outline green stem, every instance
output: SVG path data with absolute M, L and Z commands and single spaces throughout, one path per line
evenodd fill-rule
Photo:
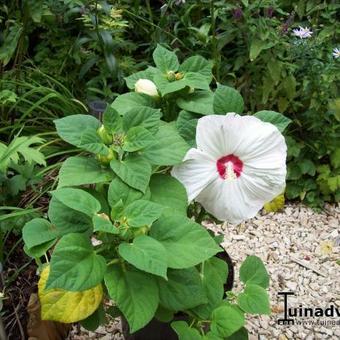
M 215 8 L 214 4 L 214 0 L 210 0 L 210 12 L 211 20 L 212 40 L 212 59 L 214 60 L 215 72 L 215 76 L 216 82 L 219 82 L 220 80 L 219 63 L 220 65 L 219 58 L 220 58 L 217 45 L 216 26 Z

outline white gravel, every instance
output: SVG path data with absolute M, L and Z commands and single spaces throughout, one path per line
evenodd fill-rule
M 306 340 L 321 339 L 340 340 L 340 326 L 304 325 L 278 325 L 277 320 L 283 316 L 283 308 L 282 297 L 278 297 L 277 293 L 281 291 L 295 291 L 295 297 L 289 297 L 289 305 L 298 307 L 301 303 L 304 307 L 326 307 L 333 303 L 340 309 L 340 277 L 339 272 L 340 266 L 339 259 L 340 229 L 339 231 L 340 211 L 339 205 L 327 205 L 322 213 L 318 213 L 301 204 L 288 204 L 282 212 L 266 214 L 262 213 L 250 220 L 237 226 L 230 225 L 226 223 L 222 225 L 207 224 L 208 228 L 225 235 L 222 245 L 227 251 L 235 264 L 235 279 L 234 291 L 238 291 L 242 288 L 238 278 L 239 265 L 249 255 L 257 255 L 264 261 L 271 278 L 270 293 L 272 312 L 271 316 L 248 317 L 247 327 L 251 334 L 251 339 L 269 340 L 274 339 L 284 340 L 289 339 L 302 339 Z M 94 332 L 78 331 L 74 329 L 71 339 L 106 339 L 121 339 L 118 322 L 114 321 Z M 309 318 L 304 320 L 317 320 Z M 338 323 L 340 318 L 335 319 Z

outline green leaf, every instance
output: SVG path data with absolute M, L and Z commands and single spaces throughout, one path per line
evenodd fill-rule
M 85 214 L 70 208 L 63 204 L 58 200 L 53 196 L 49 204 L 48 215 L 51 222 L 55 227 L 58 233 L 62 235 L 69 233 L 83 232 L 87 231 L 92 228 L 92 221 L 90 217 Z
M 170 51 L 158 44 L 156 48 L 153 53 L 153 59 L 157 68 L 161 71 L 161 72 L 166 73 L 169 71 L 177 71 L 179 67 L 179 64 L 178 59 L 175 53 Z
M 120 178 L 116 177 L 117 178 L 113 179 L 109 186 L 108 193 L 108 201 L 111 207 L 112 207 L 116 204 L 121 200 L 125 206 L 131 203 L 136 200 L 140 199 L 143 197 L 143 193 L 135 189 L 134 189 L 122 181 Z
M 213 310 L 220 304 L 224 296 L 224 284 L 226 283 L 228 274 L 228 267 L 226 262 L 218 258 L 214 257 L 209 259 L 203 263 L 203 271 L 201 274 L 201 278 L 205 293 L 207 297 L 207 303 L 203 305 L 199 306 L 192 310 L 198 316 L 203 319 L 209 319 Z
M 162 322 L 170 322 L 173 320 L 174 316 L 174 312 L 166 309 L 163 307 L 159 305 L 157 310 L 155 316 L 156 319 Z
M 160 303 L 163 307 L 169 310 L 178 311 L 186 310 L 207 302 L 207 297 L 204 290 L 198 270 L 194 267 L 190 268 L 184 269 L 172 269 L 168 270 L 168 280 L 158 279 Z
M 113 160 L 110 162 L 110 166 L 115 173 L 120 178 L 128 185 L 145 193 L 150 179 L 151 173 L 151 165 L 147 160 L 142 157 L 138 156 L 132 156 L 123 161 Z
M 171 323 L 171 327 L 174 329 L 178 336 L 179 340 L 198 340 L 202 339 L 202 337 L 198 330 L 194 328 L 190 328 L 188 324 L 184 321 L 176 321 Z
M 129 129 L 128 133 L 126 135 L 123 147 L 123 150 L 128 152 L 132 152 L 140 150 L 156 142 L 156 140 L 150 131 L 141 126 L 137 126 Z
M 178 269 L 191 267 L 206 260 L 221 251 L 213 239 L 209 234 L 207 230 L 200 225 L 183 216 L 175 215 L 162 217 L 152 225 L 150 235 L 163 244 L 168 253 L 168 267 Z
M 100 203 L 92 195 L 85 191 L 80 189 L 70 188 L 62 188 L 52 192 L 53 197 L 54 197 L 60 202 L 66 206 L 70 208 L 83 213 L 91 217 L 95 214 L 100 211 L 101 207 Z
M 243 292 L 239 294 L 237 299 L 239 307 L 246 313 L 257 314 L 270 314 L 270 306 L 268 294 L 264 288 L 260 286 L 255 284 L 250 284 L 248 282 Z
M 151 225 L 152 223 L 160 217 L 163 211 L 163 207 L 161 205 L 145 200 L 136 200 L 127 206 L 124 210 L 123 214 L 126 219 L 129 226 L 137 228 L 147 225 Z
M 183 185 L 177 180 L 173 177 L 168 175 L 160 174 L 156 174 L 151 177 L 150 183 L 151 197 L 151 201 L 162 205 L 162 206 L 170 208 L 177 213 L 180 214 L 186 215 L 186 213 L 188 202 L 186 191 Z
M 261 52 L 263 50 L 267 48 L 267 42 L 259 39 L 254 38 L 251 42 L 249 55 L 250 61 L 254 61 L 258 56 Z
M 135 107 L 126 112 L 123 118 L 123 126 L 125 131 L 127 131 L 133 127 L 139 126 L 144 128 L 148 130 L 152 133 L 156 133 L 159 127 L 161 114 L 159 110 L 147 107 Z
M 134 90 L 135 88 L 135 83 L 140 79 L 147 79 L 152 81 L 153 79 L 153 74 L 155 73 L 156 69 L 152 67 L 148 67 L 146 70 L 140 71 L 133 74 L 125 78 L 124 78 L 126 82 L 128 88 Z M 122 113 L 119 109 L 118 112 Z
M 204 58 L 200 56 L 192 56 L 187 59 L 180 65 L 179 72 L 190 72 L 199 73 L 202 75 L 210 82 L 212 78 L 212 66 L 213 66 L 212 62 L 207 60 Z
M 160 126 L 159 130 L 155 136 L 157 142 L 141 151 L 142 155 L 152 164 L 157 165 L 173 165 L 181 163 L 185 155 L 189 148 L 189 146 L 184 140 L 178 133 L 175 127 L 169 124 Z
M 81 326 L 85 328 L 87 330 L 89 330 L 93 332 L 102 324 L 103 324 L 107 321 L 106 318 L 106 314 L 102 304 L 101 304 L 97 310 L 95 312 L 85 319 L 80 321 Z
M 210 88 L 209 86 L 210 80 L 207 80 L 206 77 L 198 73 L 188 72 L 189 73 L 185 73 L 184 77 L 180 81 L 184 82 L 185 85 L 191 87 L 195 89 L 209 90 Z
M 253 256 L 248 256 L 242 264 L 240 268 L 240 278 L 242 282 L 247 284 L 251 283 L 252 284 L 256 284 L 264 288 L 269 288 L 269 276 L 263 263 L 259 257 Z
M 180 112 L 176 122 L 176 127 L 180 135 L 189 145 L 189 146 L 194 147 L 196 146 L 196 129 L 198 120 L 197 115 L 186 111 L 180 111 Z
M 205 115 L 213 114 L 214 112 L 213 104 L 214 98 L 214 94 L 210 91 L 196 91 L 190 94 L 189 94 L 184 97 L 179 97 L 176 102 L 181 109 L 200 114 Z
M 280 113 L 274 111 L 270 111 L 264 110 L 262 111 L 256 112 L 254 116 L 265 122 L 268 122 L 276 126 L 280 132 L 283 132 L 286 128 L 292 121 L 291 120 Z
M 103 124 L 106 130 L 110 132 L 113 132 L 118 131 L 122 129 L 122 119 L 120 115 L 111 105 L 105 111 L 103 115 Z
M 242 327 L 236 332 L 231 335 L 232 336 L 227 337 L 227 340 L 248 340 L 248 332 L 246 328 Z
M 92 129 L 87 129 L 81 134 L 80 141 L 78 147 L 95 154 L 100 154 L 106 156 L 109 152 L 109 151 L 108 147 L 104 144 L 95 130 L 91 128 Z
M 154 276 L 128 267 L 123 271 L 118 265 L 109 267 L 109 268 L 105 276 L 105 284 L 112 299 L 117 305 L 129 323 L 130 330 L 131 334 L 146 325 L 154 316 L 159 302 L 158 287 Z
M 12 21 L 11 19 L 11 23 L 9 22 L 7 23 L 11 25 L 9 26 L 8 33 L 3 35 L 2 38 L 4 38 L 0 47 L 0 61 L 4 64 L 2 65 L 6 66 L 14 55 L 20 38 L 22 35 L 24 29 L 22 24 L 18 21 Z M 7 7 L 6 5 L 6 9 L 4 8 L 6 12 Z M 4 32 L 3 30 L 2 33 Z
M 298 165 L 300 169 L 302 174 L 308 174 L 312 176 L 314 176 L 316 172 L 316 168 L 314 163 L 310 160 L 308 159 L 304 159 L 300 161 L 299 161 Z
M 222 337 L 228 337 L 230 336 L 244 326 L 245 322 L 244 314 L 235 306 L 227 304 L 219 307 L 214 310 L 212 314 L 211 331 L 215 334 Z
M 120 255 L 128 262 L 137 268 L 141 270 L 167 279 L 167 254 L 165 249 L 159 242 L 152 238 L 146 235 L 142 235 L 135 238 L 132 243 L 120 243 L 118 250 Z
M 136 108 L 142 108 L 147 107 L 152 108 L 156 108 L 156 102 L 154 98 L 152 97 L 142 93 L 130 92 L 131 93 L 126 93 L 121 95 L 117 97 L 111 105 L 111 107 L 118 111 L 121 115 L 125 115 L 129 110 Z
M 54 120 L 56 127 L 58 135 L 64 140 L 70 144 L 79 147 L 81 144 L 81 138 L 84 132 L 89 129 L 95 131 L 99 128 L 100 124 L 99 120 L 94 117 L 90 115 L 86 115 L 76 114 L 78 115 L 73 115 L 65 117 L 60 119 Z
M 105 259 L 94 252 L 89 238 L 84 234 L 78 234 L 73 233 L 63 236 L 56 246 L 50 262 L 50 272 L 46 286 L 46 288 L 58 288 L 71 291 L 82 291 L 94 287 L 102 282 L 106 269 L 106 264 Z
M 59 172 L 59 179 L 58 188 L 69 186 L 76 186 L 88 184 L 92 184 L 105 182 L 109 182 L 114 176 L 113 172 L 109 169 L 101 167 L 100 163 L 96 159 L 92 158 L 80 157 L 70 157 L 65 160 Z
M 163 97 L 171 93 L 179 91 L 183 89 L 187 86 L 188 86 L 187 82 L 183 79 L 177 80 L 171 82 L 167 79 L 165 75 L 158 73 L 154 75 L 154 82 L 156 85 L 159 91 Z
M 93 229 L 94 232 L 99 231 L 108 233 L 113 234 L 119 234 L 119 230 L 112 224 L 108 217 L 103 214 L 96 214 L 98 215 L 94 215 L 92 219 L 94 228 Z
M 49 241 L 53 241 L 59 236 L 56 229 L 50 222 L 45 219 L 41 218 L 36 218 L 28 222 L 27 222 L 23 228 L 23 232 L 22 236 L 28 251 L 33 254 L 38 250 L 38 254 L 40 256 L 45 253 L 44 248 L 47 247 L 46 251 L 52 243 Z M 42 254 L 41 253 L 40 249 L 42 250 Z
M 229 112 L 233 112 L 241 114 L 244 109 L 244 102 L 242 97 L 238 91 L 232 88 L 227 86 L 219 85 L 215 92 L 214 97 L 213 105 L 215 114 L 225 114 Z
M 10 163 L 18 164 L 20 159 L 19 154 L 28 162 L 32 163 L 36 163 L 40 165 L 46 165 L 45 159 L 43 154 L 39 151 L 32 147 L 33 144 L 40 144 L 44 142 L 43 139 L 35 136 L 29 137 L 23 136 L 14 138 L 11 143 L 7 146 L 1 143 L 0 144 L 0 171 L 6 172 L 7 168 Z

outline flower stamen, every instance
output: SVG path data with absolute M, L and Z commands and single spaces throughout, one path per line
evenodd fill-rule
M 229 155 L 225 156 L 224 156 L 218 159 L 216 163 L 217 170 L 221 178 L 225 179 L 226 180 L 233 180 L 237 179 L 241 175 L 243 168 L 243 162 L 236 156 L 232 154 Z

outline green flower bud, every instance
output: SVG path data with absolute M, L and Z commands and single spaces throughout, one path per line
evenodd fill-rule
M 112 144 L 112 137 L 107 131 L 104 126 L 103 124 L 97 131 L 97 133 L 103 142 L 104 143 L 108 145 Z
M 102 154 L 97 154 L 96 157 L 99 162 L 104 165 L 108 165 L 111 161 L 111 160 L 115 158 L 115 152 L 110 148 L 108 154 L 106 156 L 100 155 Z
M 180 72 L 179 72 L 175 74 L 175 79 L 178 80 L 182 79 L 184 76 L 184 74 Z
M 167 74 L 167 80 L 169 80 L 171 82 L 176 80 L 176 75 L 174 71 L 168 71 Z

